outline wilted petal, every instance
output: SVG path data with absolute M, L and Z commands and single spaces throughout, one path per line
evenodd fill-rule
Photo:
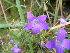
M 30 22 L 31 21 L 36 18 L 31 12 L 27 12 L 27 18 Z
M 45 15 L 40 15 L 42 16 L 38 16 L 38 20 L 41 22 L 44 22 L 45 21 L 47 16 Z
M 57 45 L 56 48 L 56 53 L 64 53 L 64 48 L 59 45 Z
M 50 49 L 55 48 L 56 44 L 56 40 L 54 39 L 53 39 L 49 41 L 45 44 L 46 47 Z
M 24 29 L 28 30 L 32 28 L 32 23 L 31 22 L 27 23 L 24 27 Z
M 68 22 L 63 18 L 59 18 L 61 19 L 57 19 L 60 20 L 60 24 L 64 24 Z
M 65 49 L 66 48 L 70 49 L 70 39 L 64 39 L 62 43 L 62 45 Z
M 59 30 L 58 28 L 57 39 L 58 39 L 62 41 L 64 38 L 65 40 L 66 34 L 66 30 L 64 28 L 60 28 Z
M 48 24 L 44 23 L 46 22 L 41 22 L 40 25 L 41 29 L 48 29 L 49 28 Z
M 32 27 L 32 32 L 36 34 L 40 32 L 40 28 L 38 28 L 34 27 L 33 29 Z

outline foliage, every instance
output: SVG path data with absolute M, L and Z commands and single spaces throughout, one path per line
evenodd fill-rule
M 17 44 L 20 49 L 21 49 L 23 50 L 19 53 L 51 53 L 49 52 L 54 53 L 55 51 L 55 49 L 49 49 L 45 47 L 43 47 L 39 44 L 38 43 L 38 42 L 42 42 L 45 43 L 54 38 L 55 38 L 57 31 L 57 29 L 54 29 L 50 31 L 51 28 L 56 26 L 60 25 L 58 20 L 56 19 L 63 18 L 64 18 L 68 21 L 70 21 L 70 13 L 69 15 L 70 11 L 69 13 L 67 10 L 68 14 L 65 14 L 63 13 L 64 11 L 65 5 L 63 5 L 65 2 L 61 0 L 0 0 L 0 1 L 2 4 L 2 6 L 0 8 L 0 12 L 3 12 L 1 13 L 0 14 L 0 53 L 12 53 L 14 52 L 9 49 L 15 46 L 13 45 L 15 44 L 11 44 L 10 41 L 11 40 L 12 40 Z M 32 31 L 30 30 L 25 30 L 24 27 L 26 25 L 27 21 L 27 14 L 25 13 L 30 12 L 33 14 L 37 17 L 40 15 L 44 15 L 43 14 L 47 16 L 46 21 L 46 23 L 49 25 L 49 29 L 41 29 L 39 33 L 37 34 L 32 33 Z M 70 26 L 68 25 L 66 26 L 65 27 L 65 28 L 67 32 L 67 37 L 65 38 L 69 39 L 70 37 Z M 69 49 L 65 49 L 65 53 L 68 53 L 70 51 Z M 65 13 L 67 12 L 65 11 Z

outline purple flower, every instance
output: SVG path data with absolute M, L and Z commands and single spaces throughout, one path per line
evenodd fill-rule
M 15 53 L 18 53 L 22 51 L 22 50 L 18 48 L 17 44 L 15 44 L 13 48 L 10 49 Z
M 33 33 L 37 34 L 38 33 L 40 32 L 40 29 L 48 29 L 48 23 L 47 25 L 45 21 L 47 16 L 45 15 L 41 15 L 37 17 L 34 16 L 31 12 L 27 12 L 27 18 L 29 22 L 23 27 L 27 30 L 32 29 Z
M 58 31 L 56 39 L 53 39 L 47 42 L 45 45 L 47 48 L 51 49 L 55 48 L 56 49 L 56 53 L 64 53 L 64 48 L 70 49 L 70 39 L 65 39 L 66 35 L 66 32 L 64 28 L 60 28 L 59 30 L 58 28 Z
M 14 41 L 12 40 L 9 41 L 13 44 L 14 44 Z
M 68 22 L 63 18 L 61 18 L 57 20 L 61 21 L 60 22 L 60 24 L 64 24 Z

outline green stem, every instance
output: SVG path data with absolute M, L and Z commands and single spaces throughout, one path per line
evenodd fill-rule
M 21 5 L 19 0 L 16 0 L 16 6 L 18 10 L 21 21 L 25 22 L 23 14 L 23 9 L 22 11 Z

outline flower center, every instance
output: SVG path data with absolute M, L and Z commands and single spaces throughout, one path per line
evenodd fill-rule
M 34 23 L 38 24 L 39 22 L 39 20 L 37 19 L 32 20 L 34 21 Z
M 40 25 L 39 26 L 40 23 L 38 19 L 34 19 L 32 23 L 33 23 L 32 26 L 33 27 L 39 27 Z
M 61 40 L 57 39 L 56 38 L 56 42 L 59 44 L 63 43 L 62 42 Z

